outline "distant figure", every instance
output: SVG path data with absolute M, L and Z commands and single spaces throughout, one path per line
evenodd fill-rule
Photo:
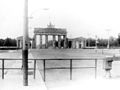
M 106 78 L 111 78 L 111 74 L 110 70 L 112 69 L 112 64 L 113 60 L 111 59 L 108 59 L 104 60 L 104 61 L 103 65 L 104 63 L 105 75 Z

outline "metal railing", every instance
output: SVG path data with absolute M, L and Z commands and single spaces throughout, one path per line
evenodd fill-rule
M 77 69 L 90 68 L 94 68 L 95 70 L 95 80 L 97 77 L 97 60 L 99 59 L 93 58 L 95 59 L 91 58 L 81 58 L 77 59 L 79 58 L 74 59 L 76 58 L 72 59 L 68 58 L 70 59 L 43 59 L 43 71 L 44 75 L 43 73 L 44 77 L 45 78 L 43 78 L 45 82 L 46 78 L 46 70 L 51 69 L 70 69 L 70 80 L 72 80 L 72 73 L 73 69 Z M 70 67 L 60 67 L 50 68 L 46 68 L 46 61 L 48 60 L 66 60 L 70 61 Z M 88 67 L 73 67 L 73 60 L 93 60 L 95 62 L 94 66 Z
M 2 72 L 2 79 L 4 79 L 5 73 L 4 75 L 5 71 L 4 73 L 5 70 L 11 70 L 9 69 L 16 70 L 21 70 L 22 68 L 23 67 L 19 68 L 11 68 L 5 67 L 5 61 L 16 60 L 21 60 L 22 61 L 21 57 L 20 59 L 12 58 L 0 58 L 1 62 L 2 60 L 1 67 L 2 68 L 0 68 Z M 33 77 L 35 80 L 36 67 L 36 60 L 35 59 L 31 59 L 29 60 L 34 60 L 34 68 L 30 68 L 27 70 L 34 70 Z M 22 62 L 21 65 L 22 67 Z
M 99 59 L 95 58 L 71 58 L 73 59 L 69 58 L 65 59 L 61 58 L 57 58 L 45 59 L 40 59 L 36 58 L 38 59 L 33 58 L 35 59 L 30 59 L 28 60 L 33 60 L 34 62 L 34 67 L 32 68 L 27 69 L 29 70 L 33 70 L 33 77 L 35 80 L 36 74 L 36 61 L 42 60 L 43 62 L 43 79 L 45 82 L 46 78 L 46 70 L 51 69 L 69 69 L 70 71 L 70 80 L 72 80 L 72 70 L 75 69 L 91 68 L 93 68 L 95 69 L 95 79 L 97 76 L 97 60 Z M 59 67 L 51 68 L 46 68 L 46 61 L 48 60 L 66 60 L 70 61 L 70 67 L 61 67 L 57 68 Z M 94 65 L 95 66 L 87 67 L 73 67 L 73 60 L 91 60 L 89 61 L 93 60 L 95 62 Z M 12 58 L 0 58 L 1 61 L 2 59 L 2 67 L 0 68 L 2 71 L 2 79 L 4 79 L 4 70 L 7 69 L 15 69 L 13 70 L 18 69 L 22 70 L 20 69 L 22 68 L 6 68 L 5 65 L 5 61 L 8 60 L 21 60 L 22 61 L 21 57 L 20 59 Z

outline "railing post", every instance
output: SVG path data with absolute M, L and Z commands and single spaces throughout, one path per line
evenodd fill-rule
M 70 59 L 70 80 L 72 80 L 72 59 Z
M 43 69 L 44 77 L 44 81 L 46 80 L 46 76 L 45 73 L 46 75 L 45 68 L 45 59 L 43 59 Z
M 36 72 L 36 60 L 34 60 L 34 78 L 35 80 Z
M 4 59 L 2 59 L 2 79 L 4 79 Z
M 95 80 L 97 77 L 97 59 L 95 59 Z

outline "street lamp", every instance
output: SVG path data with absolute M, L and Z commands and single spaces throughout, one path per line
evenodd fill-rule
M 23 17 L 24 21 L 23 36 L 23 45 L 22 54 L 22 58 L 23 72 L 23 84 L 24 86 L 28 86 L 28 43 L 29 39 L 28 30 L 28 0 L 24 0 L 24 19 Z M 47 10 L 46 8 L 45 10 Z
M 98 38 L 96 34 L 95 36 L 95 45 L 97 50 L 98 46 L 97 48 L 98 41 Z
M 109 50 L 110 46 L 109 35 L 110 29 L 107 29 L 106 31 L 108 35 L 108 42 L 107 47 Z

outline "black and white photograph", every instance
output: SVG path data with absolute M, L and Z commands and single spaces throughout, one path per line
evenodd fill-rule
M 0 90 L 119 90 L 120 74 L 120 0 L 0 0 Z

